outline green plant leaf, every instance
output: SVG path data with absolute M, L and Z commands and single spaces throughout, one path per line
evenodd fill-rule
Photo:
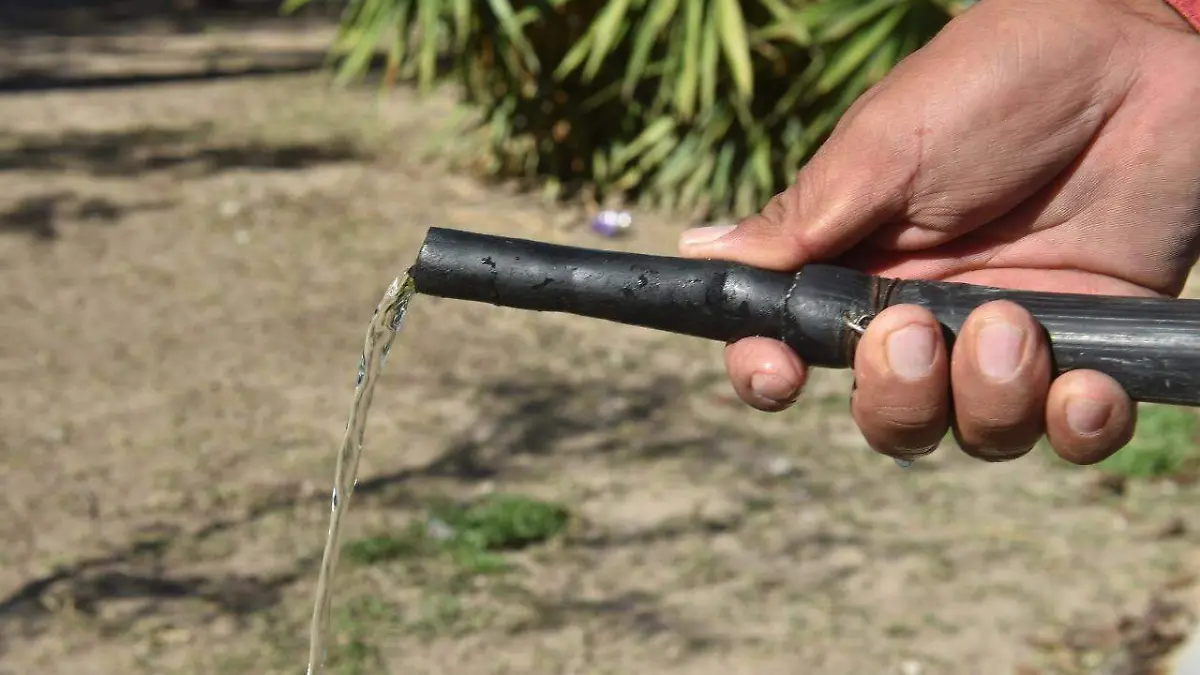
M 758 209 L 758 187 L 755 180 L 752 162 L 746 162 L 739 173 L 734 196 L 734 212 L 740 215 L 750 213 Z
M 619 81 L 615 81 L 593 94 L 579 104 L 581 109 L 591 111 L 619 97 L 621 93 L 621 87 L 622 83 Z
M 770 113 L 766 116 L 764 123 L 773 127 L 782 118 L 795 115 L 801 102 L 817 95 L 812 89 L 813 84 L 820 75 L 824 67 L 824 58 L 819 52 L 816 56 L 801 73 L 799 77 L 794 78 L 782 95 L 778 99 Z
M 792 19 L 795 11 L 794 9 L 781 0 L 759 0 L 761 5 L 764 6 L 776 22 L 786 22 Z
M 609 164 L 607 154 L 602 150 L 596 150 L 593 154 L 593 175 L 596 180 L 602 182 L 606 181 L 609 175 Z
M 818 42 L 831 42 L 840 40 L 861 29 L 864 25 L 890 8 L 907 0 L 870 0 L 852 10 L 834 15 L 828 22 L 823 24 L 815 37 Z
M 473 0 L 452 0 L 453 4 L 452 11 L 455 48 L 461 52 L 466 49 L 470 38 L 470 29 L 471 25 Z
M 403 64 L 406 54 L 406 21 L 404 21 L 405 12 L 407 8 L 398 6 L 400 18 L 391 29 L 392 37 L 388 45 L 386 64 L 385 86 L 393 84 L 391 80 L 400 69 Z
M 623 95 L 627 97 L 631 96 L 637 84 L 643 79 L 651 50 L 655 43 L 674 15 L 678 7 L 679 0 L 653 0 L 652 8 L 646 15 L 634 40 L 633 48 L 626 70 L 622 88 Z
M 861 0 L 820 0 L 806 4 L 794 13 L 792 18 L 810 32 L 815 34 L 825 25 L 838 15 L 853 11 L 861 5 Z
M 293 13 L 311 2 L 311 0 L 284 0 L 280 8 L 280 13 L 286 15 Z
M 682 186 L 680 193 L 679 205 L 685 208 L 693 207 L 698 203 L 701 191 L 709 180 L 716 164 L 716 156 L 706 148 L 698 165 Z
M 882 79 L 898 62 L 903 41 L 902 36 L 891 34 L 884 42 L 870 57 L 864 66 L 867 72 L 867 84 L 871 85 Z
M 612 156 L 612 165 L 614 169 L 622 168 L 649 148 L 657 144 L 675 130 L 675 123 L 673 119 L 666 117 L 662 117 L 653 122 L 627 146 L 623 148 Z
M 661 138 L 655 143 L 645 152 L 641 156 L 638 160 L 636 167 L 637 171 L 644 174 L 655 168 L 660 168 L 664 161 L 679 144 L 677 136 L 672 133 Z
M 756 184 L 764 191 L 770 190 L 774 184 L 774 177 L 771 167 L 771 145 L 768 137 L 763 133 L 754 141 L 750 164 Z
M 716 6 L 713 15 L 716 22 L 721 44 L 736 87 L 744 100 L 748 100 L 753 96 L 754 83 L 747 29 L 740 5 L 740 0 L 714 0 Z
M 701 156 L 701 137 L 693 132 L 677 143 L 654 177 L 652 183 L 656 188 L 669 191 L 683 181 L 699 162 Z
M 796 21 L 780 20 L 754 32 L 754 39 L 764 41 L 786 41 L 801 47 L 810 47 L 814 42 L 811 34 L 803 23 Z
M 870 27 L 847 41 L 831 58 L 829 63 L 817 81 L 815 87 L 816 92 L 821 94 L 828 93 L 843 83 L 849 75 L 859 67 L 888 37 L 891 32 L 904 17 L 909 9 L 907 5 L 900 5 L 893 8 Z
M 593 44 L 595 34 L 590 30 L 576 42 L 559 63 L 552 75 L 557 79 L 562 79 L 581 66 L 588 56 Z
M 675 87 L 675 109 L 685 121 L 694 115 L 696 108 L 696 97 L 699 85 L 701 45 L 704 39 L 704 0 L 685 0 L 682 29 L 682 43 L 679 57 L 681 61 L 678 71 L 674 73 Z
M 708 109 L 698 122 L 697 125 L 701 131 L 701 136 L 704 144 L 715 150 L 715 145 L 725 138 L 735 120 L 735 115 L 726 105 L 717 105 Z
M 436 70 L 438 52 L 440 47 L 438 40 L 440 29 L 439 17 L 441 7 L 440 0 L 418 0 L 417 7 L 417 20 L 420 27 L 420 33 L 421 41 L 420 45 L 418 70 L 419 86 L 422 91 L 428 91 L 432 85 Z
M 804 124 L 796 117 L 791 117 L 784 124 L 784 128 L 780 136 L 781 144 L 784 149 L 783 168 L 784 175 L 789 181 L 798 174 L 802 160 L 808 153 L 810 147 L 804 136 Z
M 626 13 L 629 8 L 630 0 L 609 0 L 594 23 L 595 37 L 584 71 L 585 80 L 593 79 L 612 48 L 625 28 L 624 21 Z
M 724 206 L 732 190 L 732 172 L 736 149 L 735 141 L 731 140 L 726 140 L 718 154 L 709 190 L 713 204 Z
M 512 6 L 508 0 L 487 0 L 488 4 L 494 13 L 506 36 L 520 52 L 528 68 L 533 72 L 538 72 L 539 66 L 535 51 L 526 38 L 521 26 L 514 13 Z
M 702 109 L 708 109 L 715 105 L 716 100 L 720 66 L 720 26 L 718 17 L 715 12 L 709 12 L 704 25 L 704 32 L 701 45 L 700 64 L 700 104 Z
M 341 65 L 336 79 L 337 83 L 343 85 L 360 76 L 367 68 L 385 32 L 399 23 L 408 8 L 408 2 L 396 2 L 390 8 L 385 0 L 376 0 L 365 3 L 361 33 L 348 43 L 348 53 Z

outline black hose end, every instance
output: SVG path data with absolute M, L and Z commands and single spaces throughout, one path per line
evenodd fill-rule
M 792 276 L 719 261 L 698 260 L 582 248 L 440 228 L 430 228 L 410 273 L 418 293 L 530 310 L 561 312 L 717 340 L 733 340 L 751 335 L 782 338 L 786 297 Z
M 499 303 L 501 299 L 492 287 L 497 267 L 492 256 L 498 247 L 503 246 L 506 239 L 431 226 L 422 244 L 415 261 L 408 272 L 413 281 L 418 293 L 448 298 Z

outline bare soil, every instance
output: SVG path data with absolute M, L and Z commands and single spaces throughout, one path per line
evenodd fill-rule
M 683 220 L 640 212 L 626 241 L 599 240 L 586 229 L 587 214 L 449 171 L 426 153 L 456 109 L 451 91 L 420 100 L 409 92 L 336 91 L 316 73 L 6 93 L 0 99 L 0 538 L 0 674 L 15 675 L 302 673 L 315 574 L 328 517 L 335 446 L 344 426 L 365 322 L 384 288 L 413 258 L 427 226 L 438 225 L 584 245 L 670 254 Z M 1106 489 L 1098 470 L 1067 467 L 1043 450 L 1004 466 L 974 462 L 949 445 L 906 472 L 868 451 L 846 413 L 847 374 L 822 371 L 795 410 L 772 416 L 738 406 L 721 371 L 720 345 L 579 319 L 417 297 L 378 392 L 347 538 L 402 532 L 434 500 L 512 491 L 564 503 L 575 516 L 567 534 L 511 555 L 515 571 L 464 577 L 447 562 L 415 559 L 341 567 L 335 604 L 335 673 L 578 673 L 733 674 L 818 673 L 1141 673 L 1195 621 L 1192 581 L 1200 569 L 1195 485 L 1132 482 L 1122 491 Z M 217 33 L 173 43 L 133 35 L 124 54 L 90 40 L 52 54 L 25 43 L 20 56 L 59 71 L 164 72 L 168 49 L 179 68 L 218 43 L 247 49 L 323 39 L 325 34 Z

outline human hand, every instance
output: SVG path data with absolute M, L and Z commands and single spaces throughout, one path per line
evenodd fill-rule
M 730 260 L 768 269 L 792 271 L 810 262 L 829 261 L 886 276 L 956 281 L 1017 289 L 1118 295 L 1177 296 L 1200 252 L 1200 36 L 1162 0 L 982 0 L 860 98 L 790 188 L 735 227 L 702 228 L 684 233 L 679 246 L 684 256 Z M 1050 382 L 1050 353 L 1032 317 L 1018 305 L 1002 301 L 981 306 L 966 322 L 951 354 L 931 313 L 916 306 L 892 306 L 871 321 L 856 350 L 851 411 L 867 442 L 878 452 L 906 460 L 931 452 L 951 427 L 963 451 L 982 460 L 1003 461 L 1024 455 L 1045 435 L 1061 457 L 1081 465 L 1100 461 L 1127 444 L 1137 409 L 1114 379 L 1095 371 L 1071 371 Z M 778 341 L 750 337 L 726 348 L 726 366 L 738 396 L 757 409 L 776 412 L 792 404 L 806 380 L 806 364 Z

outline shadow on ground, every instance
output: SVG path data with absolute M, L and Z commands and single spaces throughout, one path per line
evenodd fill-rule
M 0 94 L 99 89 L 117 89 L 173 83 L 202 82 L 230 78 L 264 77 L 320 71 L 328 67 L 327 38 L 314 43 L 300 39 L 299 45 L 283 50 L 271 44 L 314 29 L 329 30 L 335 26 L 345 0 L 314 0 L 294 13 L 282 15 L 279 0 L 0 0 Z M 226 44 L 210 44 L 195 52 L 192 38 L 179 42 L 180 36 L 241 32 L 260 31 L 270 36 L 260 43 L 253 38 Z M 80 64 L 110 62 L 116 58 L 131 65 L 111 73 L 79 71 Z M 380 54 L 367 68 L 372 80 L 382 68 L 385 60 Z M 158 39 L 137 41 L 150 36 Z
M 213 66 L 209 60 L 203 69 L 191 71 L 137 74 L 107 75 L 80 75 L 53 68 L 29 68 L 0 78 L 0 94 L 10 93 L 44 92 L 62 90 L 115 89 L 176 83 L 212 81 L 231 78 L 267 77 L 314 72 L 321 70 L 326 66 L 326 56 L 318 52 L 296 52 L 275 57 L 278 63 L 235 67 Z
M 558 453 L 597 455 L 618 453 L 650 459 L 686 452 L 702 451 L 710 447 L 701 433 L 685 436 L 664 432 L 669 415 L 668 408 L 686 394 L 689 383 L 680 376 L 664 375 L 648 380 L 632 379 L 628 382 L 600 377 L 572 381 L 546 374 L 529 374 L 517 378 L 492 381 L 478 385 L 471 404 L 482 420 L 470 433 L 451 442 L 444 454 L 423 470 L 428 475 L 466 480 L 488 480 L 503 472 L 511 459 L 530 455 L 542 457 Z M 383 476 L 364 482 L 360 489 L 368 492 L 384 490 L 394 477 Z M 447 375 L 443 383 L 452 388 L 473 386 Z
M 690 656 L 728 642 L 728 638 L 691 624 L 685 617 L 675 616 L 663 607 L 662 597 L 644 592 L 626 592 L 599 599 L 585 599 L 577 597 L 529 597 L 526 602 L 532 611 L 532 618 L 510 629 L 512 634 L 556 631 L 567 625 L 577 625 L 593 620 L 602 622 L 606 629 L 637 636 L 643 640 L 649 640 L 661 635 L 671 635 L 683 641 L 682 652 Z
M 165 209 L 170 207 L 170 202 L 159 201 L 130 204 L 121 204 L 103 197 L 81 197 L 70 191 L 56 191 L 24 198 L 10 208 L 0 212 L 0 234 L 26 235 L 38 240 L 49 241 L 59 238 L 59 223 L 61 219 L 106 225 L 114 224 L 127 214 L 136 211 Z
M 164 567 L 162 559 L 168 549 L 176 543 L 176 538 L 168 536 L 135 543 L 112 555 L 86 559 L 60 568 L 49 574 L 28 582 L 0 602 L 0 624 L 17 624 L 19 634 L 34 635 L 44 631 L 58 612 L 99 618 L 103 604 L 119 601 L 141 600 L 135 610 L 101 621 L 99 629 L 111 633 L 122 633 L 140 619 L 165 612 L 172 601 L 199 600 L 208 603 L 215 612 L 240 617 L 268 609 L 278 604 L 283 589 L 298 579 L 300 570 L 312 566 L 307 564 L 292 570 L 265 577 L 238 574 L 202 575 L 173 574 Z M 0 641 L 0 654 L 6 645 Z
M 276 144 L 254 141 L 237 144 L 208 143 L 211 128 L 208 124 L 182 128 L 151 127 L 107 132 L 70 132 L 60 135 L 0 134 L 0 171 L 83 171 L 92 175 L 110 177 L 134 177 L 147 172 L 183 168 L 193 169 L 208 174 L 237 169 L 298 170 L 326 163 L 364 160 L 370 156 L 350 140 L 337 138 L 318 143 L 299 142 Z
M 214 24 L 260 24 L 265 21 L 281 22 L 295 17 L 281 17 L 279 0 L 0 0 L 0 26 L 11 33 L 74 36 L 100 36 L 126 33 L 140 28 L 149 22 L 163 24 L 180 33 L 194 33 Z M 335 19 L 346 4 L 345 0 L 313 0 L 307 7 L 296 13 L 299 17 L 317 20 Z
M 452 480 L 467 485 L 505 472 L 523 455 L 536 454 L 542 459 L 579 453 L 623 453 L 625 460 L 638 461 L 705 449 L 708 445 L 697 430 L 694 436 L 676 437 L 660 421 L 687 386 L 685 379 L 666 375 L 636 385 L 600 379 L 564 384 L 544 374 L 476 383 L 484 423 L 462 437 L 450 439 L 441 455 L 426 465 L 364 479 L 355 491 L 356 508 L 422 509 L 417 490 L 422 479 Z M 280 602 L 283 590 L 296 581 L 309 579 L 320 557 L 318 551 L 282 566 L 267 577 L 224 573 L 206 575 L 182 574 L 170 568 L 169 554 L 180 547 L 191 548 L 220 533 L 245 527 L 276 513 L 326 505 L 329 497 L 290 483 L 258 494 L 257 501 L 235 517 L 215 517 L 199 528 L 186 529 L 165 522 L 113 554 L 78 561 L 26 582 L 0 601 L 0 627 L 8 623 L 27 635 L 43 631 L 61 607 L 95 617 L 105 603 L 134 599 L 142 601 L 137 611 L 120 619 L 125 623 L 166 611 L 170 603 L 185 600 L 207 601 L 214 612 L 238 617 L 271 609 Z M 561 624 L 566 615 L 625 616 L 619 621 L 642 633 L 669 629 L 648 605 L 649 599 L 630 596 L 599 601 L 525 599 L 541 619 L 521 628 L 533 630 Z M 639 536 L 639 542 L 675 538 L 686 533 L 676 523 Z M 567 544 L 583 551 L 621 542 L 585 537 Z M 110 618 L 102 624 L 105 630 L 123 629 Z M 639 439 L 633 446 L 621 440 L 626 434 Z M 598 398 L 610 403 L 598 406 Z
M 232 170 L 297 171 L 327 163 L 363 161 L 371 156 L 351 140 L 336 138 L 315 142 L 294 142 L 275 144 L 254 140 L 237 143 L 212 141 L 208 124 L 182 128 L 143 128 L 116 131 L 70 132 L 59 135 L 18 134 L 0 132 L 0 172 L 80 172 L 93 176 L 111 178 L 136 178 L 152 172 L 177 170 L 203 176 Z M 68 190 L 56 190 L 21 198 L 0 212 L 0 234 L 26 235 L 46 242 L 59 237 L 59 223 L 64 220 L 101 224 L 114 224 L 130 212 L 165 209 L 172 205 L 169 201 L 154 199 L 122 204 L 100 196 L 81 196 Z

